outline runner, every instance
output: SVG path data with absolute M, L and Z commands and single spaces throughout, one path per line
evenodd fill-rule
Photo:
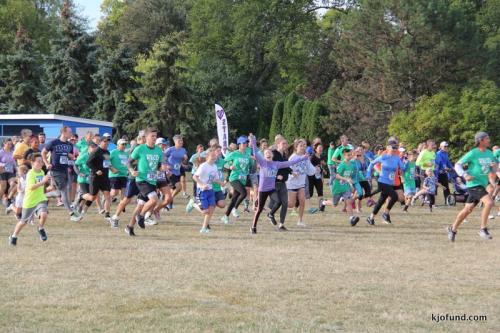
M 488 134 L 484 132 L 479 132 L 475 134 L 475 141 L 476 147 L 463 156 L 455 165 L 455 169 L 458 175 L 464 177 L 467 182 L 466 184 L 469 194 L 464 207 L 457 216 L 453 224 L 448 227 L 448 238 L 451 242 L 455 241 L 458 228 L 479 202 L 483 202 L 483 208 L 481 214 L 481 222 L 479 236 L 484 239 L 488 240 L 492 239 L 487 227 L 489 213 L 493 205 L 493 200 L 486 190 L 489 184 L 494 187 L 496 186 L 495 180 L 495 172 L 497 177 L 499 176 L 498 165 L 498 161 L 493 154 L 488 148 L 490 144 L 490 139 Z M 467 166 L 467 171 L 464 170 L 464 166 Z
M 110 159 L 111 165 L 109 171 L 109 176 L 111 188 L 111 193 L 110 193 L 112 201 L 116 200 L 118 195 L 120 195 L 120 200 L 123 199 L 127 183 L 128 167 L 128 162 L 129 154 L 125 150 L 127 142 L 126 140 L 120 139 L 117 143 L 117 149 L 111 151 L 110 155 Z
M 204 145 L 198 144 L 196 148 L 196 153 L 192 155 L 190 159 L 189 160 L 190 165 L 192 165 L 192 174 L 193 176 L 196 172 L 197 168 L 205 161 L 206 153 L 203 146 Z M 197 185 L 196 180 L 195 182 L 193 178 L 193 196 L 194 198 L 197 194 Z
M 279 169 L 284 169 L 296 164 L 303 162 L 310 158 L 306 155 L 305 155 L 300 158 L 295 159 L 291 161 L 282 161 L 284 162 L 273 161 L 273 154 L 270 149 L 266 149 L 263 151 L 263 155 L 256 153 L 257 149 L 255 136 L 251 134 L 249 136 L 254 155 L 260 168 L 259 175 L 260 181 L 258 189 L 258 207 L 254 214 L 253 222 L 252 224 L 251 231 L 252 235 L 257 233 L 257 223 L 268 197 L 272 198 L 273 206 L 268 216 L 271 223 L 276 227 L 278 224 L 274 217 L 275 213 L 279 207 L 278 204 L 280 200 L 275 189 L 276 181 L 276 177 Z M 277 231 L 283 231 L 284 226 L 280 223 Z
M 406 156 L 408 160 L 408 164 L 406 169 L 403 175 L 403 185 L 405 197 L 405 205 L 403 209 L 404 212 L 408 212 L 409 205 L 412 203 L 416 193 L 416 177 L 418 177 L 416 170 L 416 163 L 415 163 L 418 152 L 415 150 L 411 150 Z
M 204 221 L 199 233 L 209 233 L 210 231 L 209 223 L 215 209 L 217 199 L 213 187 L 214 183 L 225 186 L 223 178 L 220 178 L 220 174 L 215 163 L 219 156 L 218 157 L 217 147 L 213 146 L 206 151 L 206 161 L 199 166 L 193 176 L 194 181 L 196 182 L 198 187 L 197 194 L 200 200 L 200 206 L 201 210 L 204 215 Z
M 171 205 L 173 200 L 172 191 L 172 186 L 169 180 L 171 175 L 169 172 L 165 171 L 160 168 L 157 173 L 157 188 L 161 193 L 163 198 L 161 202 L 159 201 L 157 205 L 152 212 L 148 212 L 145 216 L 146 218 L 145 225 L 156 225 L 160 221 L 161 217 L 160 213 L 162 209 Z M 155 142 L 158 147 L 165 153 L 167 146 L 167 141 L 163 138 L 157 138 Z M 154 219 L 150 217 L 152 213 L 154 215 Z
M 171 173 L 169 179 L 170 184 L 174 190 L 172 194 L 173 198 L 182 191 L 181 182 L 181 167 L 183 163 L 187 163 L 188 159 L 187 152 L 183 145 L 184 144 L 182 135 L 175 135 L 173 138 L 174 142 L 174 146 L 167 149 L 164 155 L 168 166 Z M 168 208 L 171 209 L 173 205 L 169 204 Z
M 422 185 L 422 189 L 421 189 L 416 193 L 415 197 L 418 197 L 422 195 L 426 197 L 425 198 L 424 203 L 428 201 L 429 208 L 431 213 L 432 211 L 433 206 L 435 203 L 436 188 L 438 185 L 438 180 L 435 176 L 434 171 L 430 168 L 429 167 L 426 171 L 426 177 Z
M 322 203 L 323 203 L 323 168 L 326 163 L 323 156 L 323 147 L 321 143 L 317 142 L 313 147 L 313 153 L 310 159 L 312 165 L 316 168 L 317 172 L 312 176 L 308 176 L 308 185 L 309 197 L 312 198 L 315 188 L 318 196 L 318 210 L 323 212 L 325 207 Z M 310 209 L 310 213 L 316 212 L 314 210 Z
M 29 146 L 32 134 L 32 131 L 28 129 L 24 129 L 21 131 L 21 135 L 22 139 L 19 143 L 15 145 L 13 153 L 13 156 L 16 161 L 18 166 L 24 165 L 25 164 L 24 159 L 24 155 L 26 151 L 31 147 Z
M 248 144 L 248 138 L 245 136 L 240 136 L 237 140 L 238 150 L 226 155 L 225 162 L 228 164 L 231 171 L 229 181 L 233 189 L 233 194 L 230 203 L 222 220 L 225 224 L 229 223 L 229 215 L 232 213 L 234 217 L 239 217 L 240 215 L 238 211 L 239 206 L 247 196 L 247 189 L 244 187 L 247 185 L 249 172 L 253 162 L 247 152 Z
M 13 156 L 12 149 L 13 151 L 13 142 L 10 138 L 6 138 L 3 143 L 3 148 L 0 152 L 0 196 L 6 208 L 8 208 L 15 193 L 16 181 L 16 167 L 17 169 L 16 161 Z
M 406 165 L 399 156 L 398 151 L 398 145 L 391 141 L 392 144 L 387 146 L 386 152 L 371 162 L 368 168 L 367 174 L 367 178 L 370 179 L 375 165 L 379 162 L 381 169 L 378 180 L 378 189 L 382 192 L 371 214 L 367 219 L 367 224 L 372 225 L 376 224 L 374 218 L 382 207 L 387 199 L 390 198 L 390 200 L 386 207 L 382 217 L 385 223 L 391 224 L 390 211 L 399 198 L 394 188 L 396 173 L 400 170 L 404 172 L 406 169 Z
M 83 196 L 90 194 L 89 181 L 90 173 L 90 169 L 87 164 L 88 159 L 90 154 L 94 153 L 97 148 L 96 144 L 92 142 L 86 147 L 84 152 L 80 154 L 75 162 L 74 169 L 77 176 L 77 182 L 79 186 L 79 195 L 75 207 L 76 205 L 79 215 L 71 220 L 77 222 L 81 220 L 83 216 L 87 211 L 89 206 L 86 205 L 86 201 Z
M 26 185 L 26 177 L 29 170 L 25 165 L 18 167 L 17 184 L 17 192 L 14 204 L 11 204 L 7 209 L 14 212 L 17 220 L 19 221 L 21 218 Z
M 68 141 L 71 137 L 72 131 L 70 127 L 64 125 L 61 129 L 59 138 L 53 140 L 43 149 L 42 154 L 43 160 L 48 171 L 50 171 L 52 175 L 51 176 L 58 191 L 60 192 L 64 206 L 68 210 L 70 217 L 77 218 L 79 214 L 71 208 L 70 193 L 70 181 L 68 169 L 70 160 L 74 160 L 75 156 L 73 154 L 73 145 Z M 49 163 L 48 159 L 49 151 L 51 155 Z
M 276 207 L 275 210 L 280 209 L 280 221 L 278 227 L 278 231 L 287 231 L 284 225 L 286 217 L 288 206 L 288 190 L 286 184 L 289 176 L 292 172 L 292 168 L 284 168 L 278 170 L 275 181 L 275 188 L 277 195 L 278 201 L 273 200 L 273 197 L 270 198 L 269 209 Z M 275 143 L 276 149 L 272 150 L 273 156 L 273 161 L 281 162 L 287 161 L 286 153 L 288 149 L 288 142 L 284 137 L 280 136 L 275 139 Z M 274 215 L 269 212 L 267 216 L 270 221 L 275 220 Z
M 436 154 L 436 161 L 435 159 L 436 168 L 435 170 L 436 176 L 439 182 L 443 187 L 443 193 L 445 201 L 445 205 L 448 201 L 448 197 L 450 194 L 448 176 L 449 171 L 453 169 L 453 165 L 450 160 L 448 154 L 448 142 L 444 141 L 440 143 L 440 150 Z
M 362 206 L 362 199 L 367 197 L 370 201 L 371 195 L 371 188 L 370 184 L 366 179 L 366 172 L 369 164 L 365 156 L 363 147 L 357 147 L 354 152 L 354 155 L 351 162 L 354 166 L 354 172 L 351 178 L 353 181 L 356 191 L 354 196 L 356 212 L 361 214 Z
M 292 174 L 287 182 L 288 194 L 288 208 L 294 208 L 297 202 L 299 203 L 298 212 L 298 217 L 299 217 L 297 225 L 304 228 L 306 225 L 303 221 L 304 210 L 305 208 L 305 189 L 306 177 L 314 175 L 319 170 L 311 164 L 310 160 L 307 160 L 291 166 Z M 303 138 L 296 141 L 294 148 L 294 153 L 290 156 L 289 161 L 294 161 L 301 158 L 305 155 L 307 143 Z
M 132 152 L 129 164 L 129 170 L 134 167 L 132 162 L 137 161 L 137 171 L 132 171 L 132 175 L 136 178 L 136 184 L 143 198 L 138 202 L 138 206 L 143 206 L 141 210 L 137 215 L 135 219 L 140 228 L 145 229 L 145 214 L 156 206 L 158 202 L 158 196 L 156 191 L 157 181 L 157 172 L 161 166 L 163 171 L 166 171 L 166 165 L 162 165 L 163 153 L 161 149 L 154 144 L 157 138 L 157 130 L 152 128 L 148 128 L 145 133 L 146 137 L 146 144 L 140 145 Z M 130 236 L 135 235 L 133 229 L 135 223 L 132 223 L 126 226 L 126 231 Z
M 16 225 L 13 233 L 9 238 L 9 244 L 13 246 L 17 246 L 17 239 L 19 234 L 24 227 L 35 215 L 39 218 L 38 231 L 41 241 L 47 241 L 47 235 L 44 226 L 46 222 L 48 213 L 48 203 L 44 191 L 44 186 L 50 182 L 50 175 L 45 175 L 42 169 L 43 163 L 43 159 L 38 153 L 32 156 L 32 164 L 33 168 L 28 172 L 26 179 L 26 186 L 21 219 Z

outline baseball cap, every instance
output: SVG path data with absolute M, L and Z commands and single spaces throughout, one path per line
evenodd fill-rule
M 311 155 L 314 154 L 314 151 L 312 147 L 310 146 L 309 145 L 306 149 L 307 154 Z
M 105 133 L 104 132 L 103 137 L 111 137 L 111 134 L 109 133 Z
M 128 142 L 127 140 L 123 139 L 119 139 L 117 143 L 117 145 L 127 144 Z
M 398 140 L 394 137 L 390 137 L 388 140 L 388 144 L 392 146 L 397 145 L 398 145 Z
M 239 137 L 238 136 L 237 143 L 238 144 L 243 144 L 248 142 L 248 140 L 247 136 L 243 135 Z
M 442 141 L 440 144 L 440 147 L 448 147 L 448 143 L 446 141 Z
M 163 138 L 157 138 L 155 144 L 157 145 L 161 144 L 165 144 L 165 145 L 169 142 Z
M 487 137 L 489 137 L 489 135 L 485 132 L 477 132 L 475 135 L 474 140 L 475 138 L 475 144 L 478 145 L 480 141 Z

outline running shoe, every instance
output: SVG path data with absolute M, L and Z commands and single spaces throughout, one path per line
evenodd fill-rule
M 306 227 L 306 225 L 303 221 L 299 221 L 297 224 L 297 226 L 302 227 Z
M 14 207 L 13 204 L 11 204 L 6 208 L 5 213 L 7 216 L 10 212 L 14 211 Z
M 228 224 L 230 223 L 229 218 L 228 216 L 224 215 L 223 217 L 222 215 L 221 222 L 223 222 L 224 224 Z
M 188 202 L 186 206 L 186 213 L 191 213 L 194 208 L 194 199 L 191 198 Z
M 387 213 L 383 213 L 382 216 L 383 221 L 384 219 L 384 223 L 388 224 L 392 224 L 392 222 L 389 214 Z
M 493 219 L 496 217 L 494 215 L 490 215 L 489 214 L 488 219 Z
M 99 212 L 100 216 L 101 215 L 105 214 L 105 210 L 104 209 L 100 209 Z
M 247 199 L 245 199 L 243 203 L 244 207 L 244 211 L 246 212 L 250 212 L 249 208 L 250 204 L 250 201 Z
M 320 203 L 319 207 L 319 211 L 322 212 L 324 212 L 326 207 L 325 203 L 324 205 L 324 201 L 323 199 Z
M 201 228 L 200 231 L 201 234 L 205 233 L 206 234 L 210 233 L 210 230 L 207 228 Z
M 307 211 L 311 214 L 314 214 L 318 212 L 319 209 L 314 207 L 312 207 Z
M 134 228 L 129 226 L 130 225 L 126 225 L 125 232 L 130 236 L 136 236 L 134 232 Z
M 257 234 L 257 228 L 253 227 L 250 228 L 252 234 Z
M 371 199 L 368 199 L 367 202 L 367 206 L 369 207 L 373 207 L 371 206 L 375 205 L 375 201 Z
M 63 202 L 59 200 L 56 205 L 57 207 L 61 207 L 65 205 L 64 204 Z
M 73 222 L 78 222 L 82 220 L 83 218 L 83 214 L 79 214 L 75 211 L 73 211 L 70 216 L 70 220 Z
M 232 215 L 236 218 L 239 218 L 240 216 L 240 214 L 238 210 L 237 209 L 233 209 L 232 211 Z
M 113 197 L 112 199 L 112 203 L 115 203 L 119 200 L 118 199 L 117 197 Z
M 448 234 L 448 238 L 452 243 L 453 241 L 454 243 L 455 239 L 457 232 L 453 230 L 451 225 L 449 225 L 447 229 Z
M 144 220 L 144 224 L 147 226 L 151 226 L 156 225 L 159 223 L 156 220 L 150 217 Z
M 119 224 L 119 220 L 118 219 L 110 218 L 110 220 L 109 221 L 112 228 L 118 228 Z
M 356 216 L 353 216 L 349 219 L 351 226 L 354 226 L 359 222 L 360 218 Z
M 44 229 L 42 228 L 43 229 L 38 229 L 38 232 L 41 240 L 43 241 L 47 241 L 48 238 L 46 233 Z
M 277 229 L 278 232 L 284 232 L 289 230 L 284 226 L 284 225 L 280 225 Z
M 17 237 L 13 237 L 12 235 L 10 236 L 9 237 L 9 245 L 14 246 L 18 245 L 17 244 Z
M 269 222 L 275 226 L 277 225 L 277 221 L 275 219 L 274 215 L 273 215 L 270 213 L 267 214 L 267 215 Z
M 485 229 L 481 229 L 478 234 L 479 234 L 480 237 L 487 240 L 491 240 L 492 238 L 492 237 L 487 228 L 483 228 Z
M 169 204 L 165 207 L 169 210 L 172 210 L 173 208 L 173 204 Z
M 367 217 L 367 220 L 366 221 L 369 225 L 374 226 L 375 224 L 375 220 L 373 218 Z
M 135 219 L 137 223 L 141 229 L 145 229 L 145 220 L 144 216 L 142 216 L 138 214 L 139 215 L 136 215 Z

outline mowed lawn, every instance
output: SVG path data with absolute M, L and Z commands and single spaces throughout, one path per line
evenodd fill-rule
M 251 235 L 249 229 L 251 214 L 245 213 L 233 225 L 222 225 L 218 222 L 221 212 L 217 212 L 211 235 L 200 235 L 201 216 L 197 212 L 187 216 L 184 211 L 185 199 L 178 199 L 173 212 L 165 214 L 160 225 L 137 231 L 137 238 L 127 237 L 123 228 L 127 213 L 120 223 L 120 229 L 111 229 L 93 207 L 85 220 L 79 223 L 69 222 L 62 210 L 52 207 L 46 229 L 50 238 L 45 244 L 40 241 L 33 226 L 28 226 L 21 234 L 16 248 L 9 247 L 7 239 L 13 228 L 13 216 L 0 215 L 0 268 L 0 332 L 468 332 L 500 332 L 500 218 L 491 221 L 492 241 L 484 241 L 478 237 L 479 213 L 475 212 L 460 231 L 454 244 L 448 242 L 445 228 L 462 205 L 455 208 L 439 207 L 432 214 L 422 207 L 412 207 L 406 216 L 397 204 L 392 215 L 394 225 L 383 225 L 378 217 L 375 227 L 366 225 L 367 208 L 357 227 L 349 227 L 345 214 L 329 206 L 324 214 L 306 215 L 307 228 L 296 227 L 296 217 L 287 217 L 288 233 L 276 233 L 265 217 L 261 218 L 258 235 Z M 432 322 L 432 314 L 487 315 L 487 322 Z

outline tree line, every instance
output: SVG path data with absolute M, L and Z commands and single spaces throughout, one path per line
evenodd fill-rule
M 213 104 L 219 103 L 226 109 L 231 135 L 256 131 L 259 136 L 272 138 L 279 132 L 291 139 L 297 136 L 309 138 L 319 135 L 326 140 L 334 140 L 346 132 L 354 141 L 382 142 L 390 133 L 413 145 L 430 137 L 449 140 L 463 150 L 472 144 L 470 133 L 479 129 L 489 131 L 494 142 L 498 142 L 500 130 L 498 119 L 500 71 L 500 0 L 264 0 L 244 1 L 220 0 L 102 0 L 102 17 L 95 31 L 89 31 L 87 23 L 71 0 L 0 0 L 0 113 L 54 113 L 114 121 L 117 136 L 135 133 L 147 124 L 158 127 L 165 136 L 181 132 L 191 141 L 205 141 L 215 133 Z

